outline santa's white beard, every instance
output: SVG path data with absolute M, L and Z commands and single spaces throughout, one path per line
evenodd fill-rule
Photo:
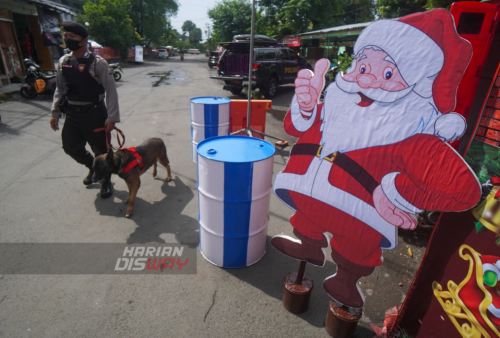
M 392 103 L 386 103 L 374 101 L 370 106 L 362 107 L 357 105 L 361 100 L 359 93 L 348 93 L 340 89 L 334 81 L 326 90 L 324 103 L 321 115 L 323 122 L 321 127 L 322 135 L 321 143 L 323 147 L 321 153 L 322 158 L 338 151 L 344 152 L 371 147 L 391 144 L 399 142 L 415 134 L 421 133 L 433 135 L 435 122 L 441 114 L 434 107 L 432 98 L 428 99 L 423 98 L 412 91 L 402 98 Z

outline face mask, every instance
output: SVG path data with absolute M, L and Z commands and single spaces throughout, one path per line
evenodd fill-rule
M 77 50 L 81 48 L 82 47 L 78 44 L 82 42 L 80 41 L 68 38 L 64 40 L 67 48 L 73 51 Z

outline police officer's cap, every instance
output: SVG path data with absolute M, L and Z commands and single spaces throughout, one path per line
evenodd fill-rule
M 72 21 L 63 21 L 62 25 L 64 29 L 66 32 L 70 32 L 80 36 L 84 39 L 88 37 L 88 32 L 85 26 L 76 22 Z

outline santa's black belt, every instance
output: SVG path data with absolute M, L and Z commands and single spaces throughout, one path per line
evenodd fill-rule
M 343 153 L 337 152 L 324 158 L 342 169 L 360 183 L 371 196 L 374 190 L 379 184 L 364 168 L 345 154 Z M 300 155 L 307 155 L 319 157 L 322 146 L 317 144 L 300 143 L 294 145 L 289 156 Z

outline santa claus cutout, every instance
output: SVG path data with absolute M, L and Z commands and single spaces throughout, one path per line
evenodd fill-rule
M 368 26 L 360 35 L 354 46 L 355 61 L 345 75 L 338 74 L 335 81 L 327 87 L 323 103 L 317 104 L 324 85 L 324 76 L 330 64 L 325 58 L 315 64 L 315 72 L 301 69 L 295 82 L 295 94 L 284 122 L 285 132 L 299 138 L 290 153 L 290 158 L 284 170 L 277 175 L 273 188 L 277 197 L 295 212 L 290 220 L 296 239 L 288 236 L 275 236 L 271 241 L 275 248 L 291 257 L 324 267 L 327 246 L 331 246 L 331 255 L 337 266 L 337 272 L 322 283 L 329 296 L 339 303 L 356 308 L 364 307 L 364 296 L 357 286 L 360 278 L 371 274 L 378 265 L 382 264 L 382 249 L 389 250 L 396 246 L 398 227 L 413 230 L 416 226 L 416 215 L 426 210 L 447 211 L 462 211 L 474 207 L 480 198 L 480 184 L 472 171 L 448 143 L 461 137 L 466 127 L 463 117 L 452 112 L 455 106 L 457 86 L 470 60 L 472 51 L 470 44 L 458 36 L 451 14 L 443 8 L 415 14 L 395 20 L 380 20 Z

